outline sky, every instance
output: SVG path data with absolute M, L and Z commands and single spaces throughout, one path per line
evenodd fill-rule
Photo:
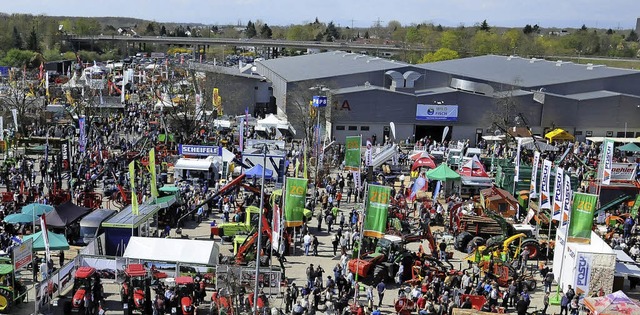
M 316 17 L 322 22 L 332 21 L 339 26 L 370 27 L 378 21 L 384 26 L 390 21 L 398 21 L 403 25 L 426 22 L 448 26 L 472 26 L 486 20 L 491 26 L 521 27 L 528 24 L 544 27 L 577 28 L 584 24 L 589 28 L 635 29 L 636 20 L 640 15 L 640 0 L 547 0 L 529 1 L 507 0 L 450 0 L 444 1 L 422 0 L 326 0 L 319 1 L 295 0 L 111 0 L 3 0 L 0 12 L 39 14 L 54 16 L 114 16 L 131 17 L 164 22 L 198 23 L 222 25 L 231 24 L 245 25 L 250 20 L 260 20 L 270 25 L 286 25 L 313 22 Z

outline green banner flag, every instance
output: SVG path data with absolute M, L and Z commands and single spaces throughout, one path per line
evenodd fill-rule
M 361 136 L 350 136 L 346 138 L 345 161 L 345 170 L 350 171 L 356 171 L 360 170 L 361 158 Z
M 369 185 L 368 195 L 366 202 L 366 211 L 363 235 L 371 237 L 382 238 L 386 231 L 388 210 L 391 188 L 387 186 L 373 185 Z
M 308 179 L 290 178 L 286 178 L 286 182 L 285 187 L 286 187 L 285 202 L 285 215 L 286 227 L 294 227 L 301 226 L 303 223 L 304 208 L 306 199 Z
M 637 216 L 640 209 L 640 195 L 639 193 L 636 197 L 634 204 L 630 210 L 630 212 L 633 218 L 635 219 Z
M 136 190 L 135 183 L 135 161 L 131 161 L 129 165 L 130 187 L 131 185 L 131 196 L 132 214 L 134 215 L 138 215 L 139 213 L 139 208 Z
M 153 199 L 157 198 L 159 196 L 157 188 L 156 162 L 155 161 L 155 148 L 152 148 L 149 152 L 148 166 L 150 171 L 150 181 L 151 195 Z
M 598 195 L 575 192 L 571 210 L 568 235 L 568 241 L 572 242 L 590 244 L 594 213 L 598 199 Z

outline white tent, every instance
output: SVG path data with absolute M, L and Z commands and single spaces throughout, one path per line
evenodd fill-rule
M 154 238 L 136 237 L 131 237 L 125 251 L 123 256 L 134 259 L 149 260 L 168 262 L 177 262 L 181 263 L 213 266 L 218 264 L 219 252 L 219 247 L 217 243 L 211 241 L 184 239 Z
M 279 119 L 273 114 L 269 114 L 263 119 L 261 119 L 257 121 L 257 125 L 267 127 L 272 127 L 277 128 L 279 124 L 280 125 L 282 124 L 286 124 L 286 121 L 283 121 Z
M 199 159 L 181 158 L 177 160 L 174 166 L 174 169 L 201 171 L 208 171 L 212 168 L 213 164 L 213 158 Z
M 178 106 L 178 105 L 171 100 L 168 95 L 169 94 L 163 94 L 161 100 L 160 98 L 154 106 L 154 110 L 161 110 L 165 108 L 165 107 L 170 108 L 172 108 Z

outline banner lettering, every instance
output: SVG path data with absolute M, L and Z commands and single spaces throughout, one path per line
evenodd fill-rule
M 540 159 L 540 152 L 536 151 L 535 150 L 534 155 L 532 167 L 532 172 L 530 186 L 530 198 L 532 198 L 536 197 L 537 193 L 536 191 L 537 187 L 536 182 L 537 182 L 537 178 L 538 166 Z
M 543 162 L 541 175 L 540 194 L 539 205 L 539 209 L 551 209 L 550 191 L 549 187 L 550 183 L 550 176 L 552 164 L 550 160 L 544 159 Z
M 345 170 L 351 170 L 353 171 L 360 170 L 361 158 L 361 136 L 352 136 L 350 137 L 346 137 L 345 162 Z

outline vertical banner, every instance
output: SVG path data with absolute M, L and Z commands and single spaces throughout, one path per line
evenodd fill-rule
M 630 210 L 630 212 L 633 218 L 637 217 L 640 207 L 640 195 L 639 193 L 636 197 L 634 204 Z
M 354 194 L 357 194 L 358 191 L 361 187 L 361 182 L 360 171 L 352 171 L 353 176 L 354 186 L 355 189 Z
M 239 129 L 239 151 L 241 152 L 243 151 L 244 143 L 244 118 L 240 118 L 240 123 L 238 127 Z
M 521 141 L 520 137 L 517 141 L 517 149 L 514 164 L 515 164 L 514 177 L 514 182 L 518 182 L 519 181 L 520 165 L 521 145 Z
M 126 100 L 126 86 L 128 82 L 127 81 L 128 78 L 126 74 L 123 74 L 122 79 L 122 85 L 120 97 L 121 98 L 120 100 L 122 104 L 124 104 Z
M 282 222 L 281 220 L 282 216 L 281 209 L 276 201 L 272 206 L 273 211 L 272 212 L 273 217 L 272 218 L 272 249 L 277 252 L 279 252 L 280 246 L 280 239 L 282 231 Z
M 370 140 L 367 140 L 366 144 L 365 159 L 365 166 L 370 166 L 373 164 L 372 159 L 373 152 L 372 151 L 372 144 Z
M 41 232 L 44 244 L 46 257 L 47 262 L 52 259 L 51 258 L 50 249 L 50 245 L 48 236 L 48 232 L 46 224 L 46 217 L 47 216 L 43 215 L 40 218 L 41 228 Z
M 551 170 L 552 164 L 550 160 L 544 159 L 543 162 L 541 176 L 539 206 L 539 210 L 546 209 L 551 210 L 550 189 L 550 180 Z
M 132 214 L 134 215 L 138 215 L 139 213 L 138 202 L 135 183 L 135 161 L 132 161 L 129 165 L 130 187 L 131 185 L 131 196 Z
M 579 295 L 589 295 L 589 287 L 591 275 L 592 267 L 592 253 L 579 252 L 577 255 L 577 265 L 576 269 L 574 285 L 575 289 L 575 293 Z
M 350 171 L 360 170 L 361 158 L 361 136 L 352 136 L 346 137 L 345 164 L 345 170 Z
M 561 222 L 561 226 L 565 227 L 568 225 L 570 217 L 572 197 L 572 193 L 570 177 L 569 175 L 565 175 L 564 181 L 563 198 L 562 204 L 563 204 L 562 214 L 560 222 Z
M 202 94 L 199 93 L 195 95 L 195 120 L 198 121 L 202 120 L 204 111 L 204 108 L 202 102 Z
M 553 213 L 553 220 L 560 221 L 562 213 L 563 205 L 562 200 L 563 202 L 564 190 L 564 172 L 563 168 L 557 167 L 556 170 L 556 174 L 554 184 L 554 188 L 553 207 L 552 205 Z
M 4 141 L 4 129 L 3 118 L 4 117 L 0 116 L 0 141 Z M 6 151 L 6 148 L 5 149 Z
M 151 197 L 154 199 L 158 197 L 157 182 L 156 171 L 155 152 L 155 148 L 151 148 L 149 152 L 149 163 L 150 179 Z
M 79 127 L 78 125 L 79 131 L 79 137 L 78 142 L 79 140 L 78 146 L 81 153 L 85 152 L 86 141 L 85 126 L 85 117 L 79 117 L 78 119 Z
M 286 178 L 285 188 L 285 215 L 286 227 L 295 227 L 303 225 L 303 216 L 307 190 L 307 179 L 290 178 Z
M 530 188 L 530 198 L 534 198 L 537 194 L 536 190 L 537 186 L 537 179 L 538 167 L 540 159 L 540 152 L 536 151 L 535 150 L 533 160 L 531 177 Z
M 602 182 L 603 185 L 610 185 L 611 179 L 613 159 L 614 141 L 610 139 L 605 139 L 603 145 L 603 158 L 601 161 L 602 165 L 603 163 Z
M 570 218 L 568 236 L 568 241 L 571 242 L 590 244 L 590 241 L 593 223 L 594 212 L 598 198 L 598 195 L 575 192 L 574 194 Z
M 14 123 L 14 130 L 18 131 L 18 126 L 17 113 L 17 109 L 13 108 L 15 109 L 11 109 L 13 119 Z
M 366 203 L 366 209 L 363 236 L 366 236 L 378 238 L 382 238 L 386 231 L 388 210 L 391 188 L 387 186 L 373 185 L 369 185 Z

